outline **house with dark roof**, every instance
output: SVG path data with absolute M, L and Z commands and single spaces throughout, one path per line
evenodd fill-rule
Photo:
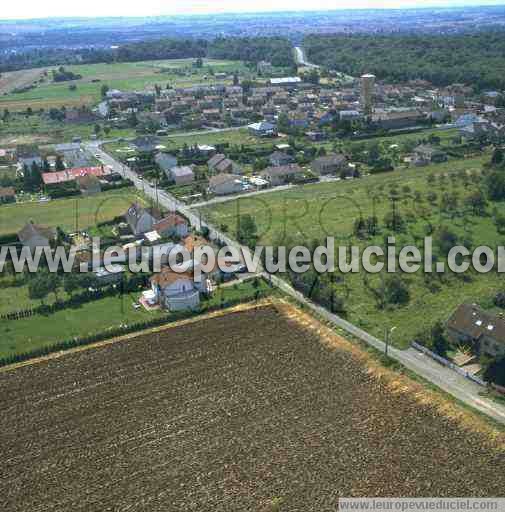
M 35 164 L 41 169 L 43 165 L 43 159 L 39 150 L 37 147 L 29 146 L 18 146 L 16 153 L 17 159 L 20 165 L 29 169 Z
M 215 169 L 217 165 L 221 162 L 226 159 L 226 158 L 225 154 L 219 153 L 214 155 L 208 160 L 207 165 L 210 173 L 215 172 L 216 172 Z
M 294 162 L 294 158 L 290 155 L 281 151 L 274 151 L 269 157 L 269 161 L 272 166 L 280 166 L 287 165 L 293 162 Z
M 260 137 L 268 137 L 277 135 L 277 130 L 275 125 L 269 122 L 265 121 L 258 122 L 248 125 L 248 129 L 250 134 Z
M 182 185 L 191 183 L 195 180 L 193 169 L 189 166 L 176 166 L 171 168 L 169 172 L 169 176 L 172 181 L 177 185 Z
M 320 175 L 336 174 L 346 170 L 349 166 L 348 161 L 345 155 L 341 154 L 330 154 L 330 155 L 319 157 L 314 160 L 311 165 L 312 171 Z
M 177 158 L 171 154 L 162 152 L 158 152 L 154 157 L 154 159 L 159 168 L 163 171 L 168 178 L 170 178 L 170 171 L 172 168 L 177 166 L 178 162 Z
M 499 357 L 505 355 L 505 319 L 487 312 L 474 304 L 462 304 L 453 312 L 446 325 L 448 334 L 451 341 L 455 344 L 463 344 L 471 346 L 478 354 L 482 354 L 491 357 Z
M 163 216 L 160 210 L 153 207 L 145 208 L 137 203 L 133 203 L 124 215 L 126 223 L 128 224 L 135 235 L 140 235 L 154 230 L 153 226 L 163 218 Z
M 52 241 L 56 239 L 57 234 L 55 228 L 52 228 L 34 224 L 33 222 L 28 222 L 18 233 L 18 238 L 21 243 L 32 250 L 38 247 L 50 247 Z

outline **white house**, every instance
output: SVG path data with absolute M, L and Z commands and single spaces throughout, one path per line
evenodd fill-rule
M 203 280 L 199 283 L 194 281 L 194 277 L 192 272 L 188 271 L 181 273 L 177 273 L 173 271 L 168 267 L 164 267 L 160 272 L 154 275 L 151 279 L 151 285 L 154 296 L 154 301 L 164 307 L 171 311 L 177 311 L 198 308 L 200 301 L 200 292 L 207 292 L 207 280 Z

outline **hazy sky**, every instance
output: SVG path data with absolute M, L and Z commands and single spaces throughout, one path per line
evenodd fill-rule
M 144 0 L 140 1 L 130 0 L 88 0 L 80 1 L 58 0 L 22 0 L 17 2 L 8 0 L 0 0 L 2 4 L 0 11 L 0 19 L 33 18 L 81 16 L 93 17 L 110 16 L 143 16 L 185 14 L 201 14 L 231 12 L 247 12 L 281 10 L 321 10 L 345 8 L 386 8 L 409 7 L 452 6 L 463 5 L 489 5 L 504 4 L 505 0 L 347 0 L 312 0 L 308 2 L 304 0 L 256 0 L 252 1 L 236 0 Z

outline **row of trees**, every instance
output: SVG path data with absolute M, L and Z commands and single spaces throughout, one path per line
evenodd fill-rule
M 220 37 L 210 41 L 203 39 L 175 39 L 169 38 L 125 44 L 116 49 L 104 49 L 98 48 L 76 49 L 43 48 L 19 53 L 6 53 L 0 56 L 0 72 L 45 66 L 75 64 L 85 64 L 103 62 L 131 62 L 149 60 L 191 58 L 200 59 L 204 57 L 237 60 L 255 63 L 266 59 L 276 66 L 290 66 L 294 64 L 290 40 L 285 38 L 275 37 L 252 37 L 248 38 L 230 37 L 226 38 Z M 54 75 L 56 81 L 74 79 L 61 67 Z

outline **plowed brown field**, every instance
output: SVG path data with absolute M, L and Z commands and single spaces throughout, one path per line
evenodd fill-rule
M 306 319 L 266 306 L 199 321 L 0 373 L 0 508 L 4 511 L 244 511 L 269 511 L 276 499 L 281 511 L 318 512 L 335 510 L 338 496 L 500 496 L 505 488 L 505 453 L 499 444 L 504 440 L 476 421 L 452 417 L 440 411 L 440 403 L 429 401 L 416 384 L 395 384 L 389 377 L 369 368 L 364 357 L 345 343 L 321 337 Z

